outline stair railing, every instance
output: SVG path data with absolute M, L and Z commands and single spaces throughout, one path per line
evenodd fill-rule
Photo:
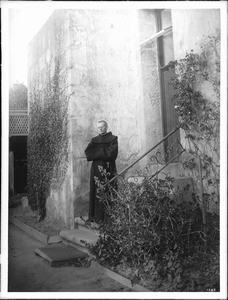
M 154 146 L 148 150 L 143 154 L 136 160 L 124 169 L 119 173 L 115 175 L 112 179 L 104 185 L 109 184 L 115 180 L 118 177 L 124 174 L 125 173 L 137 163 L 148 154 L 152 151 L 158 146 L 166 140 L 177 131 L 180 129 L 180 125 L 178 125 L 168 134 L 162 139 Z M 177 159 L 185 150 L 179 141 L 179 145 L 181 146 L 181 150 L 180 153 L 179 153 L 169 161 L 160 169 L 151 176 L 150 175 L 150 179 L 156 176 L 157 175 L 171 163 Z

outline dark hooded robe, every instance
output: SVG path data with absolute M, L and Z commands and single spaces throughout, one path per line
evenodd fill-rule
M 118 153 L 118 137 L 111 134 L 113 133 L 109 132 L 103 135 L 99 135 L 93 138 L 85 150 L 85 154 L 87 158 L 87 161 L 93 161 L 92 163 L 90 175 L 90 190 L 89 213 L 89 221 L 104 221 L 104 217 L 105 213 L 104 205 L 100 199 L 97 196 L 99 192 L 97 184 L 95 182 L 94 177 L 101 181 L 104 181 L 104 177 L 102 176 L 100 171 L 98 167 L 100 166 L 104 168 L 109 173 L 108 180 L 112 179 L 116 174 L 116 166 L 115 161 L 117 157 Z

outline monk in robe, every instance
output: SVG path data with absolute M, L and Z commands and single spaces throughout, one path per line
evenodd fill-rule
M 110 173 L 108 180 L 112 179 L 116 174 L 116 166 L 115 161 L 117 157 L 118 153 L 118 140 L 117 136 L 112 135 L 112 133 L 107 131 L 108 127 L 107 122 L 102 120 L 98 122 L 98 129 L 99 135 L 93 138 L 86 148 L 85 153 L 88 161 L 92 161 L 90 176 L 90 190 L 89 213 L 89 221 L 101 222 L 104 221 L 105 211 L 104 203 L 99 199 L 99 193 L 97 184 L 95 182 L 94 177 L 97 177 L 99 181 L 104 181 L 104 178 L 99 170 L 99 166 L 103 167 L 106 171 Z

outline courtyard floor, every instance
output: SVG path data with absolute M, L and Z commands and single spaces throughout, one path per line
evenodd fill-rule
M 30 236 L 12 224 L 9 227 L 9 257 L 8 290 L 10 292 L 125 292 L 130 290 L 101 273 L 92 266 L 86 268 L 84 267 L 51 267 L 49 263 L 34 253 L 34 249 L 41 247 L 45 247 L 43 243 Z

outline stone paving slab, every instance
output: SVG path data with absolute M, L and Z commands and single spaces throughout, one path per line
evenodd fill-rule
M 40 256 L 46 260 L 54 267 L 69 264 L 67 265 L 73 264 L 77 266 L 82 266 L 85 259 L 89 257 L 86 253 L 72 247 L 64 245 L 60 245 L 62 246 L 57 246 L 36 248 L 34 251 L 36 254 Z

